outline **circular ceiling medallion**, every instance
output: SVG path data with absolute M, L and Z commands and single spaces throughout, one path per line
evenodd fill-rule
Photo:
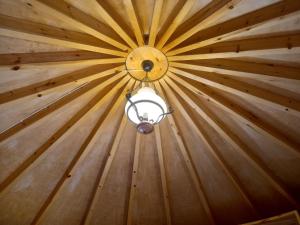
M 167 58 L 162 52 L 155 48 L 147 46 L 143 46 L 135 49 L 127 56 L 126 61 L 126 68 L 129 74 L 134 78 L 138 80 L 142 80 L 146 77 L 146 73 L 143 68 L 143 62 L 146 61 L 150 61 L 154 64 L 153 65 L 152 69 L 148 72 L 148 77 L 150 81 L 154 81 L 159 79 L 163 77 L 167 71 L 168 69 L 168 62 Z

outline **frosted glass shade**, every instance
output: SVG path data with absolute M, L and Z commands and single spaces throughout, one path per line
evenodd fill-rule
M 125 112 L 130 121 L 131 121 L 136 124 L 138 124 L 142 122 L 148 122 L 152 124 L 153 124 L 160 121 L 165 117 L 164 113 L 167 113 L 167 108 L 166 104 L 162 98 L 156 94 L 154 90 L 152 88 L 148 87 L 143 87 L 134 95 L 130 98 L 131 102 L 129 101 L 128 100 L 125 106 Z M 138 115 L 135 110 L 134 105 L 136 106 L 138 112 Z M 138 116 L 143 117 L 140 120 Z

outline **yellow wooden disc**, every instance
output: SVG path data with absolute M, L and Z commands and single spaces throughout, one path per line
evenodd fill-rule
M 167 58 L 162 52 L 155 48 L 147 46 L 143 46 L 135 49 L 127 56 L 126 63 L 126 67 L 129 74 L 133 77 L 138 80 L 142 80 L 146 77 L 146 72 L 143 70 L 142 63 L 145 60 L 149 60 L 153 62 L 153 66 L 152 70 L 148 73 L 148 77 L 150 81 L 158 80 L 159 79 L 164 76 L 168 69 L 168 62 Z

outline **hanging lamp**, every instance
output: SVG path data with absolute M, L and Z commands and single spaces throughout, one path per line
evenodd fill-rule
M 137 90 L 138 91 L 133 91 L 129 92 L 126 96 L 127 100 L 125 107 L 125 112 L 129 120 L 135 124 L 139 132 L 145 134 L 151 133 L 153 130 L 155 125 L 165 118 L 166 115 L 171 113 L 173 111 L 168 109 L 166 102 L 157 94 L 155 90 L 148 86 L 149 79 L 148 74 L 153 68 L 154 64 L 151 60 L 143 60 L 141 64 L 142 69 L 146 74 L 144 78 L 141 82 L 146 85 L 142 87 Z

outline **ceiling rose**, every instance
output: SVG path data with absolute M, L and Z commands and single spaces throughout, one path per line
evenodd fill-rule
M 147 46 L 143 46 L 134 49 L 130 52 L 126 59 L 126 68 L 129 74 L 135 79 L 140 81 L 144 79 L 145 77 L 145 72 L 142 64 L 146 60 L 150 60 L 153 64 L 153 68 L 149 71 L 148 72 L 148 81 L 154 81 L 158 80 L 163 77 L 166 73 L 168 69 L 168 61 L 166 55 L 165 55 L 159 50 L 153 47 Z

